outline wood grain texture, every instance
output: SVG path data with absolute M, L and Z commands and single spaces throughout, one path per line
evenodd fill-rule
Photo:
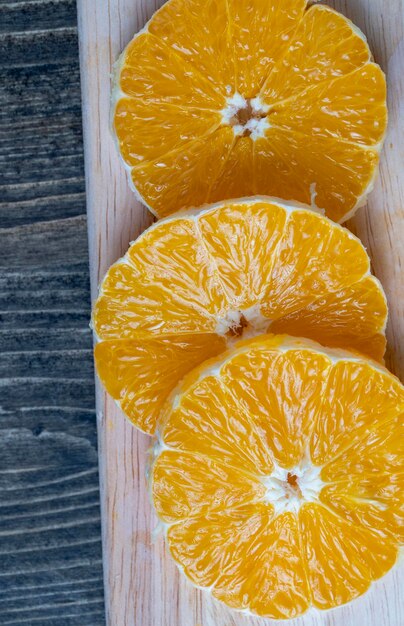
M 108 626 L 268 626 L 279 622 L 248 617 L 228 610 L 201 591 L 194 590 L 169 559 L 161 538 L 153 543 L 151 531 L 156 522 L 149 503 L 144 471 L 150 439 L 136 431 L 125 419 L 112 400 L 98 387 L 97 396 L 102 504 L 104 567 Z M 109 265 L 125 252 L 129 242 L 151 222 L 150 215 L 136 200 L 130 191 L 109 131 L 110 72 L 114 62 L 125 45 L 162 2 L 151 0 L 78 0 L 85 144 L 86 175 L 92 297 L 96 296 L 99 283 Z M 388 74 L 390 125 L 379 178 L 366 208 L 361 209 L 350 225 L 364 241 L 372 257 L 375 271 L 385 285 L 390 305 L 389 339 L 390 345 L 389 364 L 396 373 L 404 375 L 404 309 L 402 265 L 404 261 L 403 205 L 404 181 L 401 173 L 404 144 L 402 119 L 404 50 L 402 15 L 404 7 L 401 0 L 336 0 L 332 4 L 354 19 L 368 35 L 376 58 Z M 372 587 L 367 595 L 347 606 L 325 614 L 313 612 L 292 622 L 295 626 L 402 626 L 404 619 L 403 595 L 399 593 L 400 570 L 396 569 Z
M 74 0 L 0 0 L 0 385 L 0 626 L 100 626 L 105 623 L 103 592 L 97 446 L 91 332 L 88 326 L 90 307 L 87 236 L 86 226 L 76 6 Z

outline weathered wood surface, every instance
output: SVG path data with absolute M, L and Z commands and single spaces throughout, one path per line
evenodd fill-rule
M 155 524 L 146 489 L 144 470 L 150 439 L 135 430 L 125 419 L 112 400 L 99 387 L 97 391 L 103 530 L 104 569 L 108 626 L 269 626 L 270 621 L 250 618 L 231 612 L 200 591 L 193 590 L 169 559 L 161 538 L 153 545 L 151 531 Z M 78 0 L 85 141 L 85 150 L 92 295 L 96 295 L 98 285 L 108 266 L 125 252 L 128 244 L 150 221 L 150 217 L 130 192 L 109 131 L 110 72 L 112 65 L 127 42 L 162 2 L 158 0 Z M 368 35 L 376 59 L 387 72 L 389 88 L 390 127 L 382 160 L 381 173 L 367 208 L 361 209 L 351 226 L 364 240 L 372 257 L 375 271 L 383 282 L 390 303 L 390 319 L 388 333 L 390 348 L 388 363 L 396 373 L 404 375 L 404 278 L 402 267 L 404 260 L 404 231 L 403 226 L 404 182 L 402 174 L 403 152 L 404 47 L 402 17 L 404 8 L 401 0 L 336 0 L 332 4 L 354 20 Z M 404 622 L 404 594 L 399 592 L 400 570 L 396 569 L 374 586 L 366 596 L 345 607 L 326 614 L 311 614 L 292 622 L 294 626 L 402 626 Z
M 76 5 L 74 0 L 0 0 L 0 385 L 0 626 L 100 626 L 105 623 L 103 596 L 96 429 L 91 334 L 88 326 L 90 309 L 81 117 Z

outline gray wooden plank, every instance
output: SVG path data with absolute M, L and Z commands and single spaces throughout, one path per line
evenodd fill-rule
M 90 458 L 90 463 L 86 463 L 84 458 L 80 465 L 76 467 L 64 462 L 51 464 L 44 463 L 44 459 L 28 456 L 20 466 L 11 467 L 4 461 L 0 466 L 0 488 L 2 496 L 0 506 L 5 506 L 18 504 L 44 502 L 50 500 L 58 500 L 82 494 L 87 494 L 97 489 L 97 484 L 93 481 L 97 474 L 97 468 Z M 28 432 L 24 431 L 24 440 L 28 441 L 27 436 Z M 0 576 L 6 576 L 6 572 L 0 570 Z M 36 436 L 38 430 L 31 435 Z
M 2 622 L 2 626 L 17 626 L 43 624 L 54 626 L 60 626 L 62 622 L 64 626 L 71 624 L 76 624 L 94 626 L 95 622 L 93 621 L 97 616 L 102 615 L 103 605 L 101 601 L 88 601 L 88 603 L 95 604 L 96 611 L 93 606 L 83 606 L 83 602 L 75 602 L 61 603 L 54 608 L 50 614 L 49 605 L 44 605 L 43 609 L 46 609 L 46 616 L 44 616 L 44 611 L 28 611 L 28 615 L 14 614 L 5 615 L 5 621 Z M 65 613 L 68 609 L 68 612 L 61 623 L 60 615 Z M 68 616 L 69 622 L 65 621 Z
M 65 380 L 54 378 L 51 371 L 45 371 L 42 377 L 15 377 L 4 379 L 0 379 L 0 404 L 5 411 L 13 408 L 51 406 L 80 406 L 84 408 L 92 408 L 94 404 L 94 389 L 93 380 L 89 381 L 78 378 Z M 17 460 L 17 456 L 13 459 L 9 457 L 10 462 Z
M 0 330 L 0 353 L 14 351 L 18 352 L 39 350 L 50 351 L 64 350 L 68 345 L 71 350 L 78 349 L 92 349 L 92 340 L 90 328 L 82 327 L 82 320 L 79 325 L 72 333 L 71 328 L 50 328 L 49 325 L 44 328 L 17 328 L 13 327 L 8 330 Z
M 4 183 L 10 184 L 23 183 L 29 182 L 31 179 L 35 181 L 42 178 L 45 172 L 51 173 L 53 177 L 57 178 L 74 177 L 79 176 L 82 171 L 82 164 L 77 154 L 64 155 L 52 157 L 48 154 L 41 154 L 37 155 L 29 154 L 26 156 L 22 154 L 16 158 L 12 156 L 8 162 L 4 162 L 3 175 Z
M 87 236 L 85 228 L 86 222 L 85 215 L 48 222 L 41 222 L 22 227 L 17 227 L 10 229 L 0 229 L 0 268 L 13 269 L 26 267 L 30 269 L 41 268 L 47 271 L 49 267 L 57 263 L 62 263 L 65 268 L 68 264 L 72 266 L 82 262 L 87 256 Z M 18 247 L 18 254 L 15 253 Z
M 12 2 L 8 1 L 0 4 L 0 32 L 7 33 L 17 29 L 27 31 L 49 28 L 76 27 L 75 12 L 75 0 L 46 0 L 39 2 L 16 2 L 15 0 Z
M 85 213 L 79 71 L 78 59 L 74 58 L 67 63 L 43 64 L 27 67 L 11 68 L 7 66 L 0 69 L 0 223 L 4 228 L 26 223 L 76 216 Z
M 60 310 L 42 311 L 31 310 L 19 311 L 0 311 L 0 329 L 5 332 L 9 332 L 15 329 L 21 330 L 30 328 L 35 329 L 47 329 L 51 330 L 68 328 L 75 332 L 76 328 L 82 328 L 89 323 L 89 313 L 87 309 L 83 310 L 68 310 L 58 309 Z
M 48 352 L 44 351 L 3 352 L 0 364 L 0 378 L 5 378 L 5 380 L 11 371 L 14 377 L 26 378 L 27 376 L 31 377 L 41 377 L 44 371 L 49 371 L 52 375 L 52 379 L 59 378 L 66 381 L 70 379 L 90 380 L 92 383 L 94 378 L 94 370 L 92 360 L 92 349 L 79 349 L 77 350 L 65 350 Z
M 86 291 L 89 299 L 89 284 L 87 271 L 64 271 L 55 269 L 52 271 L 29 271 L 29 269 L 24 269 L 24 271 L 11 271 L 3 270 L 0 276 L 0 289 L 19 291 L 30 291 L 46 289 L 63 290 L 61 289 L 73 290 L 77 289 Z
M 74 217 L 82 214 L 85 207 L 85 195 L 83 191 L 78 193 L 64 194 L 37 198 L 33 200 L 25 200 L 14 202 L 0 202 L 0 223 L 6 228 L 25 224 L 38 221 L 54 220 L 62 215 L 65 217 Z
M 1 416 L 1 429 L 14 430 L 18 428 L 23 428 L 32 431 L 33 435 L 38 436 L 44 431 L 57 433 L 61 431 L 73 437 L 86 440 L 95 450 L 97 446 L 97 440 L 94 428 L 95 414 L 93 408 L 85 408 L 78 406 L 42 406 L 38 407 L 22 407 L 2 409 Z M 98 492 L 98 485 L 94 485 L 94 492 Z
M 5 123 L 10 120 L 11 114 L 16 117 L 14 121 L 23 117 L 32 118 L 37 118 L 41 116 L 56 118 L 58 114 L 64 115 L 69 112 L 78 113 L 80 109 L 80 89 L 78 60 L 74 58 L 70 61 L 60 64 L 56 63 L 39 65 L 35 68 L 22 66 L 18 68 L 11 68 L 7 65 L 0 69 L 3 80 L 0 85 L 0 99 L 8 105 L 0 111 L 0 122 Z M 73 122 L 77 121 L 77 117 L 72 117 Z
M 44 289 L 40 292 L 30 291 L 4 290 L 0 295 L 0 310 L 4 310 L 6 306 L 10 310 L 20 310 L 29 304 L 31 308 L 40 308 L 48 310 L 54 308 L 60 309 L 65 307 L 67 308 L 82 307 L 88 305 L 88 294 L 87 290 L 72 289 L 58 290 Z
M 60 309 L 51 311 L 0 311 L 0 327 L 2 331 L 9 332 L 15 329 L 21 330 L 26 329 L 47 329 L 52 330 L 59 329 L 63 330 L 67 328 L 74 329 L 75 333 L 77 328 L 82 328 L 88 324 L 88 319 L 89 315 L 87 309 L 79 311 L 67 311 Z M 72 329 L 71 333 L 74 334 Z
M 62 28 L 41 30 L 24 32 L 25 31 L 16 31 L 0 35 L 0 46 L 1 58 L 0 65 L 11 67 L 31 67 L 45 63 L 60 64 L 66 61 L 77 58 L 77 46 L 78 44 L 76 27 L 67 26 Z
M 33 181 L 26 183 L 18 182 L 14 184 L 0 185 L 0 195 L 2 204 L 15 202 L 16 204 L 43 199 L 53 198 L 64 195 L 84 193 L 84 175 L 78 177 L 54 179 L 47 180 Z M 47 179 L 51 172 L 47 172 Z
M 91 333 L 89 326 L 90 310 L 82 144 L 80 90 L 75 0 L 0 0 L 0 353 L 0 569 L 0 625 L 101 626 L 104 622 L 96 426 Z

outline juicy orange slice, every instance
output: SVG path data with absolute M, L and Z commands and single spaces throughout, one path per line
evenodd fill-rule
M 369 272 L 369 260 L 360 241 L 345 229 L 312 210 L 267 198 L 252 198 L 213 206 L 197 212 L 174 215 L 153 225 L 130 248 L 126 256 L 111 267 L 102 285 L 93 313 L 93 323 L 98 342 L 94 351 L 98 373 L 107 390 L 120 404 L 133 423 L 146 432 L 153 433 L 163 403 L 175 385 L 190 370 L 204 360 L 220 353 L 238 336 L 251 336 L 268 330 L 313 338 L 332 346 L 349 346 L 381 360 L 385 349 L 384 331 L 387 313 L 385 297 L 379 283 Z
M 120 151 L 130 175 L 130 182 L 145 204 L 160 218 L 182 208 L 196 207 L 224 199 L 263 194 L 313 204 L 326 210 L 328 216 L 337 221 L 343 221 L 365 202 L 374 180 L 387 121 L 385 78 L 382 71 L 373 61 L 364 35 L 345 17 L 323 5 L 308 6 L 307 0 L 248 0 L 169 0 L 155 14 L 147 25 L 129 44 L 117 64 L 112 107 L 113 125 Z
M 151 474 L 151 488 L 156 511 L 164 526 L 171 554 L 184 573 L 198 586 L 207 587 L 213 596 L 233 607 L 271 618 L 294 618 L 312 606 L 325 610 L 348 602 L 367 591 L 372 582 L 384 575 L 395 564 L 402 539 L 404 452 L 403 440 L 404 388 L 387 370 L 362 356 L 337 349 L 324 348 L 312 341 L 277 335 L 265 335 L 237 343 L 232 349 L 191 372 L 167 402 L 161 418 Z

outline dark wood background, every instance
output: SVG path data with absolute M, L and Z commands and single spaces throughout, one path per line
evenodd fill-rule
M 0 347 L 0 625 L 67 626 L 98 626 L 104 624 L 100 522 L 91 334 L 88 326 L 90 310 L 78 50 L 75 0 L 0 0 Z

